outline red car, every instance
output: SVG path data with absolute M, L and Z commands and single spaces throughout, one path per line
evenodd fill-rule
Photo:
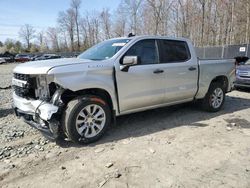
M 26 62 L 31 60 L 31 58 L 27 55 L 22 54 L 18 54 L 17 56 L 16 54 L 15 61 L 18 62 L 22 62 L 20 63 Z

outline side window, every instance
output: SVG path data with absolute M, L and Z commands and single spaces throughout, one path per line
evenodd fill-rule
M 139 60 L 138 64 L 143 65 L 149 64 L 153 64 L 158 62 L 157 50 L 156 47 L 155 40 L 151 39 L 146 39 L 148 40 L 143 40 L 138 42 L 131 47 L 125 54 L 125 56 L 138 56 L 138 60 Z
M 189 58 L 190 60 L 190 54 L 189 49 L 187 43 L 183 41 L 167 40 L 161 40 L 157 42 L 160 42 L 160 63 L 166 63 L 179 62 L 183 62 L 188 60 Z

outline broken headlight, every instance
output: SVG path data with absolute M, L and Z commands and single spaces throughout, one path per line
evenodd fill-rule
M 44 100 L 46 101 L 50 99 L 49 87 L 49 83 L 53 80 L 53 76 L 51 75 L 39 75 L 37 78 L 37 88 L 35 92 L 37 98 L 41 99 L 39 100 Z

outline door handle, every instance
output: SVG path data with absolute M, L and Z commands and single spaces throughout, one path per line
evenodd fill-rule
M 156 69 L 156 71 L 155 69 L 153 73 L 155 74 L 159 74 L 164 72 L 164 70 L 160 69 Z
M 194 67 L 188 67 L 190 68 L 187 70 L 193 71 L 197 69 Z

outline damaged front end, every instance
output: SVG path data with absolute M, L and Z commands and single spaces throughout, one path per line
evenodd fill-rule
M 56 139 L 59 135 L 59 129 L 61 108 L 64 106 L 61 100 L 61 95 L 64 91 L 64 89 L 54 83 L 53 82 L 53 77 L 44 75 L 34 75 L 20 74 L 14 73 L 14 77 L 12 81 L 13 93 L 13 105 L 15 112 L 16 116 L 23 118 L 26 123 L 37 129 L 43 133 L 45 137 L 52 139 Z

